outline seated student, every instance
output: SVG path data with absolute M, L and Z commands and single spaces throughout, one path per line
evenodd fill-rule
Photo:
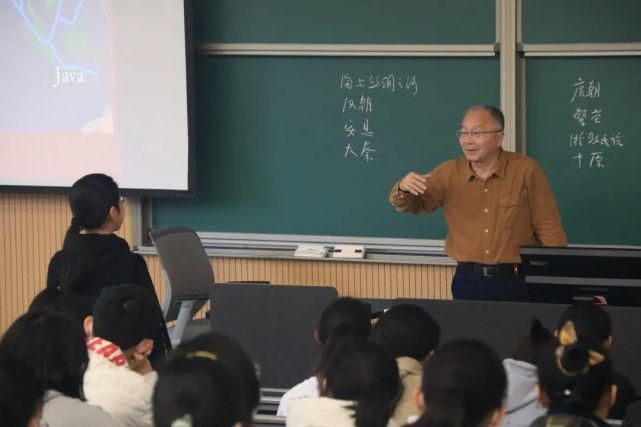
M 239 412 L 239 417 L 234 420 L 247 427 L 252 425 L 253 413 L 259 404 L 260 394 L 259 384 L 254 363 L 242 347 L 233 339 L 224 335 L 216 333 L 205 333 L 181 344 L 177 349 L 173 351 L 169 361 L 202 355 L 209 357 L 214 354 L 217 362 L 226 368 L 231 375 L 234 383 L 238 388 L 239 396 L 235 397 Z
M 548 408 L 547 414 L 534 421 L 531 427 L 558 426 L 596 427 L 609 425 L 604 421 L 616 398 L 616 387 L 613 381 L 612 365 L 608 354 L 599 343 L 578 337 L 572 321 L 568 321 L 558 332 L 559 343 L 552 343 L 542 352 L 538 365 L 539 397 L 543 406 Z
M 533 318 L 529 334 L 519 340 L 511 358 L 504 359 L 503 364 L 507 375 L 508 385 L 506 400 L 506 414 L 502 426 L 526 426 L 539 417 L 545 414 L 546 410 L 539 402 L 535 389 L 538 382 L 536 365 L 542 350 L 553 338 L 551 333 L 541 323 L 539 319 Z
M 153 337 L 158 336 L 158 307 L 155 294 L 139 285 L 124 284 L 103 289 L 95 305 L 93 315 L 85 320 L 85 329 L 88 336 L 87 345 L 89 356 L 89 365 L 84 375 L 85 393 L 88 401 L 101 407 L 113 416 L 117 421 L 126 426 L 152 426 L 152 396 L 157 374 L 153 371 L 148 357 L 154 345 Z
M 439 326 L 432 316 L 420 307 L 410 304 L 401 304 L 388 309 L 379 319 L 372 330 L 372 340 L 382 345 L 396 360 L 403 387 L 403 394 L 395 409 L 393 418 L 400 425 L 407 423 L 408 417 L 421 415 L 422 411 L 417 404 L 414 396 L 416 391 L 420 390 L 422 377 L 422 364 L 437 347 L 440 336 L 440 330 Z
M 350 331 L 353 337 L 368 338 L 371 328 L 371 311 L 370 306 L 357 299 L 349 297 L 341 297 L 334 301 L 322 312 L 317 329 L 314 332 L 314 338 L 321 347 L 321 356 L 315 370 L 315 374 L 292 388 L 282 396 L 277 412 L 278 416 L 286 416 L 289 403 L 293 400 L 308 397 L 318 397 L 320 392 L 319 387 L 319 377 L 324 369 L 329 357 L 335 346 L 326 346 L 328 339 L 339 326 Z
M 424 410 L 423 414 L 411 427 L 454 427 L 458 426 L 481 427 L 492 427 L 500 425 L 504 414 L 503 400 L 506 388 L 506 375 L 498 355 L 488 346 L 480 341 L 465 339 L 460 339 L 443 344 L 427 361 L 423 369 L 422 391 L 417 394 L 417 399 Z
M 0 350 L 0 412 L 3 425 L 19 427 L 39 427 L 42 416 L 44 390 L 40 381 L 29 367 L 22 361 Z
M 120 426 L 111 416 L 99 407 L 88 404 L 85 400 L 83 388 L 83 377 L 88 361 L 88 357 L 84 333 L 79 323 L 61 313 L 45 310 L 34 310 L 19 317 L 7 330 L 0 343 L 2 350 L 27 363 L 34 372 L 45 389 L 43 419 L 49 427 L 65 426 L 72 427 L 90 426 L 113 427 Z
M 607 312 L 601 307 L 597 305 L 589 303 L 577 303 L 567 308 L 561 316 L 558 322 L 556 334 L 568 321 L 572 321 L 579 338 L 585 338 L 600 344 L 606 351 L 610 351 L 613 342 L 611 318 Z M 617 392 L 616 401 L 613 407 L 611 408 L 607 418 L 620 420 L 624 418 L 626 411 L 626 407 L 639 399 L 637 393 L 629 379 L 615 371 L 613 374 L 614 383 L 617 387 Z
M 154 427 L 174 427 L 178 426 L 193 427 L 240 427 L 242 393 L 236 379 L 229 369 L 219 361 L 217 354 L 204 351 L 186 353 L 178 357 L 173 357 L 163 366 L 159 370 L 159 377 L 156 384 L 153 398 L 154 416 Z
M 290 402 L 286 422 L 287 427 L 374 427 L 397 426 L 394 420 L 390 418 L 402 391 L 398 370 L 394 358 L 379 344 L 358 339 L 350 344 L 344 345 L 336 350 L 329 359 L 321 385 L 321 397 L 298 399 Z
M 57 289 L 52 297 L 57 298 L 66 293 L 73 293 L 82 297 L 92 305 L 105 287 L 127 283 L 137 284 L 155 293 L 152 281 L 144 259 L 138 254 L 133 253 L 125 240 L 114 234 L 121 226 L 124 219 L 124 210 L 117 185 L 111 177 L 103 174 L 89 174 L 76 181 L 71 188 L 69 204 L 73 216 L 65 237 L 62 250 L 55 253 L 49 263 L 47 278 L 47 288 Z M 163 361 L 166 352 L 172 349 L 162 316 L 156 320 L 164 326 L 158 329 L 158 336 L 154 337 L 156 348 L 151 360 Z

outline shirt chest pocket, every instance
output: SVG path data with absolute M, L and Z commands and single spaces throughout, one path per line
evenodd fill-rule
M 527 204 L 527 194 L 525 190 L 521 190 L 512 194 L 507 194 L 499 196 L 498 222 L 503 227 L 505 227 L 513 231 L 526 227 L 529 222 L 529 218 Z
M 521 205 L 525 202 L 526 196 L 526 191 L 519 191 L 509 194 L 504 194 L 499 197 L 499 205 L 503 208 L 508 208 L 517 207 Z

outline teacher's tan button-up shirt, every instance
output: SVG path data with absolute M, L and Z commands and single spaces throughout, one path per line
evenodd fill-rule
M 463 157 L 444 162 L 432 171 L 427 179 L 427 189 L 423 195 L 417 196 L 401 191 L 398 186 L 400 181 L 396 182 L 388 198 L 397 211 L 415 214 L 429 213 L 441 206 L 444 210 L 444 216 L 448 226 L 448 233 L 445 244 L 445 253 L 458 262 L 475 262 L 489 264 L 521 262 L 519 248 L 523 246 L 567 246 L 567 238 L 561 224 L 559 212 L 550 186 L 541 168 L 533 159 L 521 154 L 501 151 L 495 172 L 484 181 L 476 176 L 467 160 Z

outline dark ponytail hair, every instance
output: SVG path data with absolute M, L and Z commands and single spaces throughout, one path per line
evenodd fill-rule
M 323 345 L 319 361 L 316 367 L 316 375 L 320 385 L 325 377 L 328 365 L 331 359 L 337 351 L 344 347 L 352 344 L 359 339 L 365 339 L 366 337 L 358 336 L 351 325 L 347 324 L 341 324 L 336 326 Z
M 66 315 L 62 313 L 46 310 L 34 310 L 26 313 L 21 316 L 9 327 L 0 341 L 0 349 L 25 362 L 33 371 L 45 389 L 53 389 L 69 397 L 78 399 L 85 400 L 83 387 L 85 371 L 89 362 L 84 331 L 79 323 Z
M 247 353 L 240 344 L 230 337 L 214 332 L 202 334 L 188 341 L 181 343 L 179 347 L 171 353 L 170 360 L 187 357 L 187 353 L 211 353 L 216 355 L 217 361 L 228 369 L 234 378 L 233 383 L 239 388 L 241 395 L 235 398 L 236 402 L 239 406 L 240 414 L 239 420 L 243 426 L 253 426 L 253 414 L 259 404 L 260 398 L 260 387 L 255 365 Z M 175 384 L 169 382 L 169 387 L 176 388 Z
M 437 427 L 477 427 L 490 416 L 493 411 L 500 408 L 506 391 L 507 379 L 501 360 L 489 346 L 479 341 L 467 339 L 459 339 L 445 344 L 428 359 L 424 367 L 422 384 L 425 412 L 413 426 Z
M 559 342 L 555 342 L 546 347 L 537 365 L 538 371 L 539 385 L 549 399 L 551 408 L 571 406 L 588 413 L 592 413 L 596 410 L 601 399 L 614 382 L 612 364 L 609 355 L 598 342 L 583 338 L 574 336 L 569 341 L 564 338 L 569 324 L 574 331 L 573 322 L 568 322 L 559 333 Z
M 317 330 L 320 343 L 323 345 L 338 325 L 346 324 L 350 324 L 356 336 L 363 337 L 368 337 L 371 329 L 371 324 L 370 320 L 371 314 L 371 307 L 367 304 L 355 298 L 349 297 L 342 297 L 335 300 L 322 311 Z
M 79 237 L 80 229 L 95 229 L 103 225 L 108 218 L 111 207 L 119 208 L 119 188 L 113 179 L 105 174 L 88 174 L 76 181 L 71 188 L 69 199 L 69 204 L 72 214 L 71 223 L 66 233 L 63 245 L 64 261 L 62 269 L 60 287 L 64 290 L 72 289 L 90 268 L 91 258 Z
M 188 425 L 215 427 L 231 427 L 242 418 L 242 407 L 243 397 L 240 385 L 230 369 L 218 359 L 217 354 L 204 351 L 185 353 L 179 357 L 174 357 L 159 370 L 153 396 L 153 408 L 154 426 L 159 427 L 170 427 L 180 420 L 186 420 Z
M 28 426 L 30 422 L 43 407 L 44 388 L 40 380 L 29 366 L 22 360 L 1 350 L 0 352 L 0 412 L 2 415 L 2 421 L 4 425 L 15 426 Z
M 378 344 L 359 339 L 351 343 L 338 348 L 329 361 L 326 372 L 326 395 L 337 399 L 355 401 L 355 427 L 385 427 L 400 397 L 402 389 L 397 366 L 395 360 L 383 347 Z
M 317 331 L 318 340 L 322 346 L 320 358 L 315 370 L 316 376 L 322 381 L 327 364 L 330 358 L 336 349 L 352 342 L 357 338 L 367 339 L 370 333 L 371 327 L 370 316 L 371 318 L 371 309 L 369 305 L 357 299 L 350 297 L 341 297 L 333 302 L 322 312 Z

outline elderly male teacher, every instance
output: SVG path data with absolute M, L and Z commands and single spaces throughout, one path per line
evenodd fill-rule
M 504 134 L 504 117 L 500 109 L 493 106 L 482 105 L 469 108 L 465 113 L 456 134 L 463 153 L 462 157 L 446 161 L 427 174 L 411 172 L 395 183 L 388 198 L 397 211 L 418 214 L 430 213 L 439 207 L 443 208 L 448 230 L 445 246 L 446 254 L 458 262 L 452 284 L 452 292 L 455 299 L 528 301 L 528 294 L 520 264 L 520 247 L 537 245 L 550 246 L 566 246 L 567 240 L 552 191 L 542 169 L 534 160 L 524 155 L 502 150 Z

